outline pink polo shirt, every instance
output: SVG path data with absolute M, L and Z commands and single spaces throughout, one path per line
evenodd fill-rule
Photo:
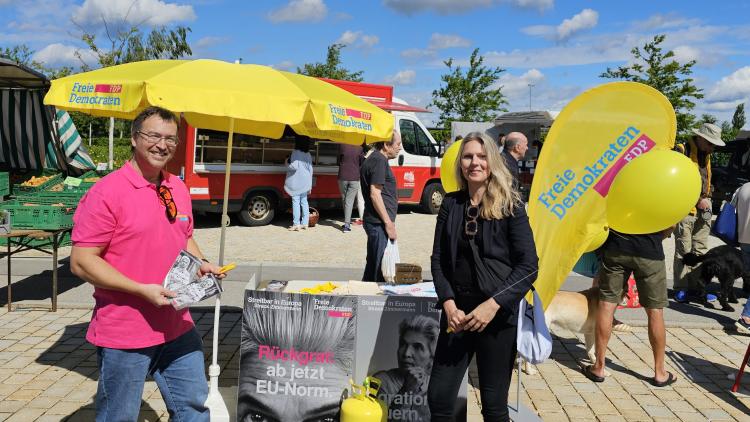
M 139 283 L 150 284 L 162 284 L 163 280 L 180 250 L 186 248 L 187 240 L 192 237 L 193 225 L 191 202 L 188 189 L 178 177 L 163 171 L 163 185 L 170 188 L 178 210 L 176 221 L 171 224 L 165 214 L 165 206 L 161 204 L 154 184 L 150 183 L 127 162 L 122 168 L 99 180 L 81 200 L 75 214 L 72 236 L 73 245 L 77 247 L 104 246 L 102 258 L 125 276 Z M 157 307 L 140 297 L 117 291 L 99 288 L 95 288 L 94 296 L 96 303 L 87 334 L 87 340 L 97 346 L 121 349 L 143 348 L 165 343 L 178 337 L 193 327 L 193 321 L 187 309 L 178 311 L 169 305 Z

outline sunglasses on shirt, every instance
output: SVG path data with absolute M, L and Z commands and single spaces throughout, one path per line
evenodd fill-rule
M 479 216 L 479 207 L 471 205 L 466 208 L 466 213 L 465 234 L 470 237 L 475 236 L 478 232 L 478 222 L 477 220 Z
M 177 214 L 177 209 L 170 189 L 166 186 L 160 185 L 157 191 L 160 201 L 161 205 L 165 205 L 165 213 L 167 217 L 170 222 L 174 222 L 176 218 Z

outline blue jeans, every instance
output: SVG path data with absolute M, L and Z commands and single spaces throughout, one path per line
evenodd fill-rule
M 101 347 L 97 348 L 98 364 L 100 373 L 96 398 L 96 421 L 134 421 L 138 419 L 145 380 L 148 374 L 156 381 L 172 421 L 209 421 L 209 409 L 204 405 L 208 394 L 208 388 L 205 373 L 201 338 L 195 327 L 178 338 L 165 344 L 139 349 L 113 349 Z
M 300 195 L 295 195 L 291 196 L 292 202 L 292 206 L 293 220 L 292 225 L 297 225 L 308 226 L 309 222 L 309 208 L 307 198 L 307 193 Z M 300 210 L 303 212 L 300 218 Z
M 365 221 L 363 227 L 367 235 L 367 247 L 366 264 L 362 280 L 365 281 L 374 281 L 380 283 L 385 282 L 381 268 L 381 263 L 388 240 L 389 240 L 383 224 L 376 224 Z
M 745 274 L 750 273 L 750 244 L 740 243 L 740 249 L 742 253 Z M 742 316 L 750 317 L 750 299 L 749 297 L 744 307 L 742 312 Z

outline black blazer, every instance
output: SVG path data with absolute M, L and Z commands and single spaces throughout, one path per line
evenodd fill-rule
M 499 275 L 494 281 L 493 291 L 482 290 L 487 297 L 491 297 L 522 279 L 522 280 L 506 291 L 494 297 L 495 301 L 501 306 L 501 310 L 514 315 L 520 301 L 530 288 L 535 280 L 538 267 L 538 258 L 527 214 L 522 204 L 514 208 L 514 215 L 506 218 L 484 221 L 482 225 L 482 240 L 478 250 L 488 268 Z M 469 200 L 468 193 L 462 190 L 445 195 L 437 220 L 431 262 L 431 269 L 439 305 L 448 299 L 457 298 L 451 283 L 456 262 L 458 239 L 464 229 L 465 221 L 465 207 Z

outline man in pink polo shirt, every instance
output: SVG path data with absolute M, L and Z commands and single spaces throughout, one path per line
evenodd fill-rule
M 100 376 L 96 399 L 97 421 L 122 420 L 137 420 L 146 376 L 151 375 L 157 383 L 172 420 L 187 421 L 209 421 L 209 411 L 204 405 L 208 391 L 205 374 L 201 338 L 195 327 L 188 309 L 175 310 L 168 300 L 176 295 L 162 287 L 163 279 L 182 248 L 204 260 L 200 273 L 219 273 L 219 267 L 206 261 L 192 236 L 193 226 L 191 202 L 187 188 L 180 179 L 163 170 L 178 146 L 177 117 L 166 109 L 149 107 L 136 117 L 131 128 L 133 157 L 121 168 L 98 181 L 81 201 L 74 218 L 71 266 L 73 273 L 95 286 L 94 298 L 96 302 L 86 339 L 97 347 Z

